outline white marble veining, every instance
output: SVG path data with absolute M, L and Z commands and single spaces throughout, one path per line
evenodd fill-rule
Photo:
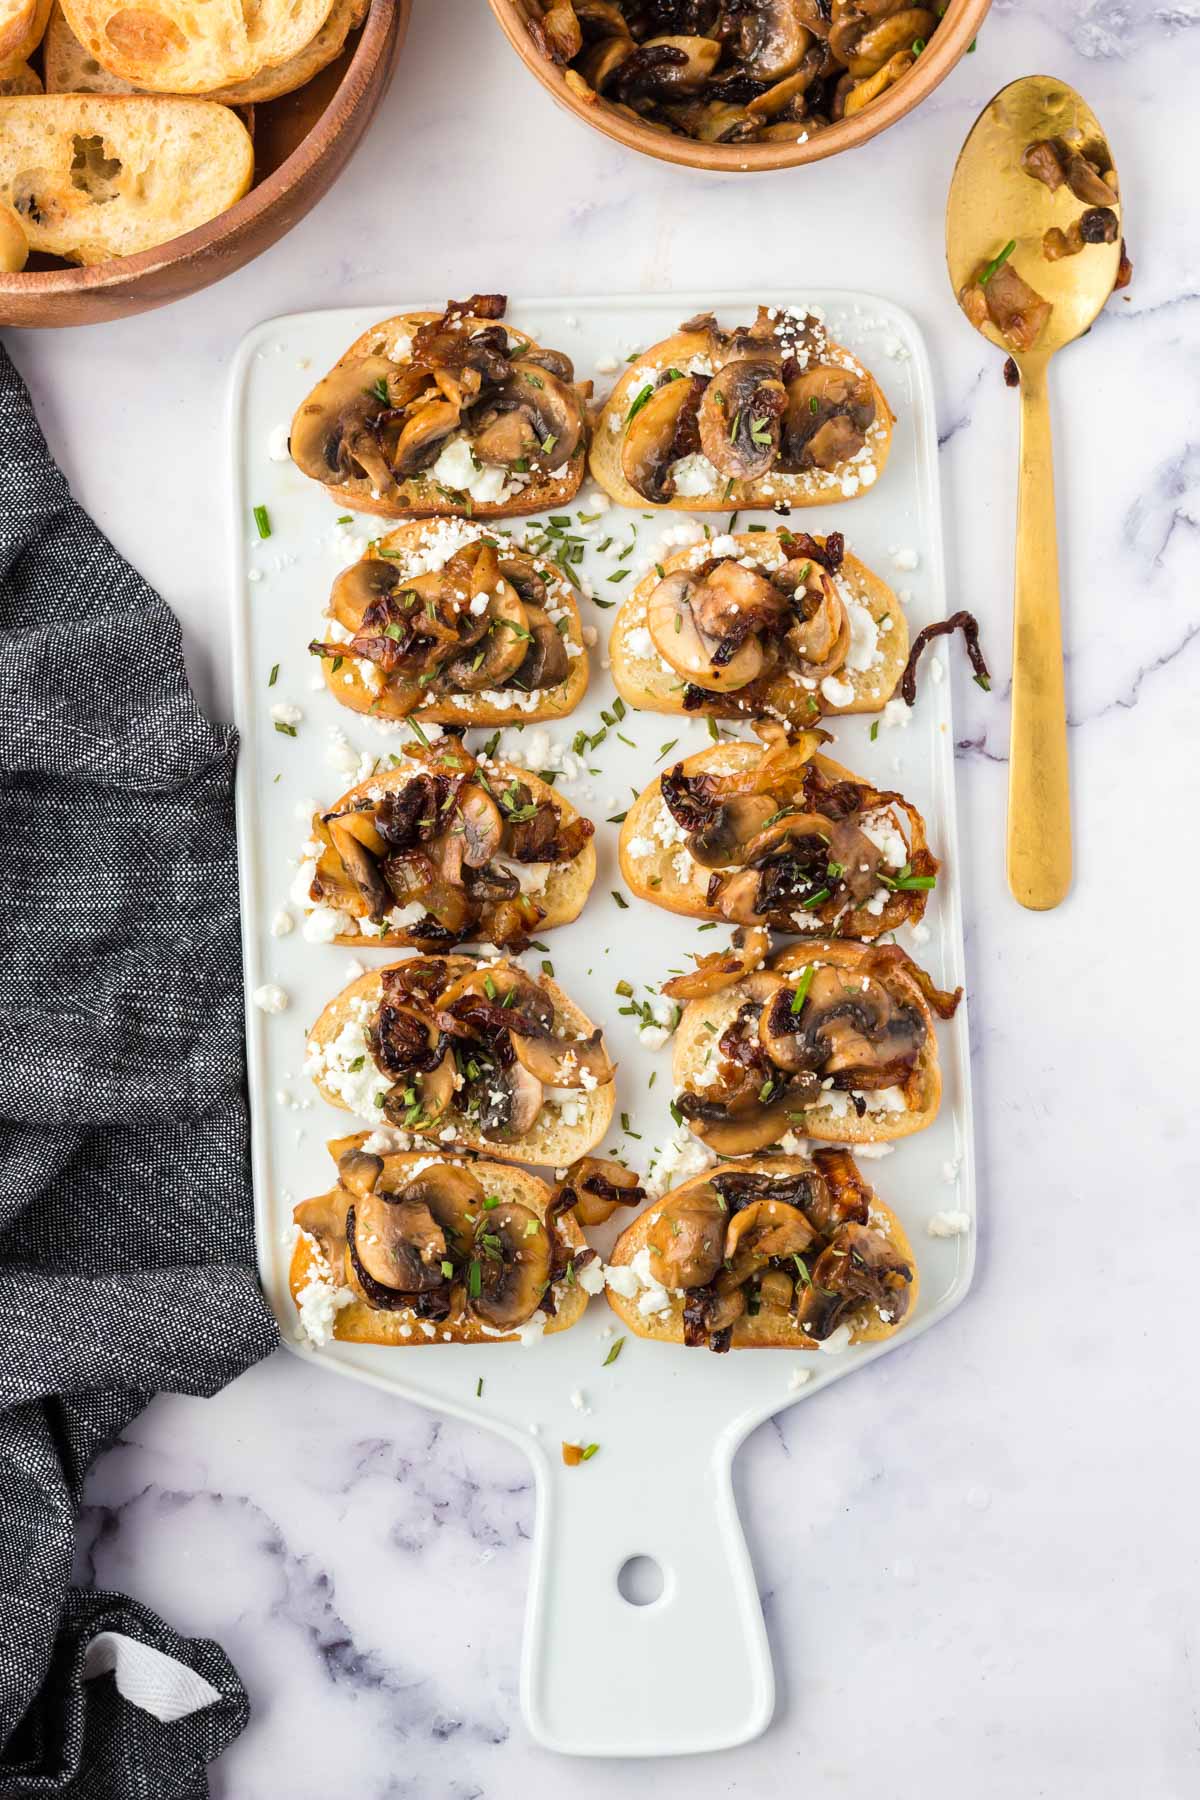
M 1200 1780 L 1200 1586 L 1194 1549 L 1197 1144 L 1193 958 L 1196 687 L 1200 669 L 1195 182 L 1200 136 L 1193 94 L 1200 6 L 1139 0 L 997 0 L 977 48 L 918 115 L 853 157 L 759 182 L 697 178 L 629 157 L 556 111 L 516 64 L 478 0 L 423 0 L 391 95 L 348 175 L 281 247 L 219 287 L 160 314 L 99 329 L 8 338 L 79 497 L 182 615 L 198 691 L 226 714 L 223 391 L 233 345 L 250 323 L 289 308 L 486 288 L 548 293 L 806 281 L 876 289 L 912 309 L 930 336 L 939 391 L 951 597 L 979 612 L 998 683 L 988 699 L 955 667 L 984 1240 L 973 1295 L 946 1325 L 756 1434 L 739 1458 L 740 1492 L 774 1646 L 781 1701 L 773 1728 L 759 1743 L 697 1763 L 562 1766 L 524 1736 L 515 1679 L 533 1500 L 524 1458 L 488 1437 L 274 1358 L 214 1401 L 158 1400 L 91 1477 L 80 1566 L 158 1606 L 181 1630 L 218 1636 L 246 1677 L 253 1722 L 211 1776 L 220 1800 L 549 1797 L 566 1778 L 579 1794 L 835 1796 L 904 1791 L 992 1800 L 1029 1793 L 1178 1800 Z M 1122 174 L 1135 282 L 1062 362 L 1054 380 L 1078 880 L 1067 904 L 1042 918 L 1019 911 L 1003 882 L 1005 702 L 1017 410 L 994 355 L 956 316 L 942 270 L 942 204 L 953 156 L 980 106 L 1008 79 L 1040 68 L 1083 89 L 1107 127 Z

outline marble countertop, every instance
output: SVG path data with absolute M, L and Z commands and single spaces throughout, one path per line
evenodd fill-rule
M 1193 1498 L 1200 1476 L 1192 1383 L 1197 1180 L 1195 971 L 1179 954 L 1199 865 L 1179 824 L 1196 815 L 1194 692 L 1200 675 L 1200 459 L 1195 434 L 1198 286 L 1193 191 L 1200 139 L 1193 87 L 1200 7 L 1119 0 L 997 0 L 977 48 L 917 115 L 852 157 L 758 181 L 696 177 L 629 156 L 557 111 L 508 53 L 479 0 L 423 0 L 390 97 L 347 175 L 282 245 L 220 286 L 161 313 L 93 330 L 7 337 L 78 498 L 178 609 L 200 698 L 227 717 L 225 385 L 235 343 L 259 319 L 302 307 L 492 289 L 541 294 L 817 283 L 876 290 L 912 310 L 928 334 L 937 380 L 951 601 L 977 611 L 997 681 L 990 699 L 954 671 L 983 1227 L 974 1293 L 943 1326 L 755 1434 L 738 1459 L 738 1488 L 773 1645 L 780 1694 L 775 1724 L 758 1743 L 696 1762 L 563 1765 L 528 1741 L 517 1707 L 517 1669 L 534 1495 L 525 1458 L 489 1436 L 275 1357 L 210 1402 L 160 1398 L 92 1473 L 81 1530 L 81 1574 L 144 1598 L 184 1632 L 218 1637 L 247 1681 L 254 1717 L 211 1776 L 220 1800 L 313 1800 L 350 1789 L 362 1800 L 460 1800 L 555 1793 L 565 1778 L 579 1795 L 804 1794 L 806 1800 L 887 1790 L 1005 1800 L 1014 1792 L 1173 1800 L 1200 1782 L 1200 1599 Z M 942 269 L 942 204 L 954 156 L 977 111 L 1004 81 L 1039 69 L 1084 90 L 1107 128 L 1122 174 L 1135 281 L 1055 370 L 1054 390 L 1076 834 L 1076 889 L 1055 914 L 1024 914 L 1008 896 L 1003 869 L 1008 653 L 1017 409 L 993 353 L 956 316 Z

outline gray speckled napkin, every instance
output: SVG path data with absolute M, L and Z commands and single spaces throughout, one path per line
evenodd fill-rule
M 277 1333 L 254 1276 L 243 1084 L 242 1002 L 232 790 L 236 736 L 202 718 L 187 687 L 176 618 L 74 503 L 42 437 L 25 386 L 0 348 L 0 1288 L 0 1792 L 9 1800 L 55 1794 L 78 1800 L 190 1800 L 208 1793 L 204 1767 L 243 1727 L 249 1709 L 235 1672 L 216 1644 L 182 1638 L 127 1598 L 69 1587 L 76 1510 L 87 1467 L 159 1389 L 209 1395 L 272 1349 Z

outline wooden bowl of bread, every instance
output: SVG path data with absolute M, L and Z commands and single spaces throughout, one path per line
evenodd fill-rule
M 0 325 L 73 326 L 127 316 L 190 294 L 244 265 L 284 235 L 328 189 L 350 156 L 386 89 L 404 36 L 412 0 L 206 0 L 202 8 L 184 0 L 0 0 Z
M 494 15 L 522 61 L 561 106 L 622 145 L 668 162 L 707 171 L 736 172 L 773 170 L 814 162 L 864 143 L 917 106 L 973 46 L 991 0 L 800 0 L 659 0 L 652 6 L 621 0 L 488 0 Z

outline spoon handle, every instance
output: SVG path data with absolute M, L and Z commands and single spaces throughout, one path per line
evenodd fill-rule
M 1044 910 L 1058 906 L 1069 890 L 1072 874 L 1070 806 L 1051 427 L 1046 358 L 1026 358 L 1021 367 L 1021 433 L 1015 569 L 1013 667 L 1007 860 L 1008 881 L 1014 897 L 1026 908 Z

